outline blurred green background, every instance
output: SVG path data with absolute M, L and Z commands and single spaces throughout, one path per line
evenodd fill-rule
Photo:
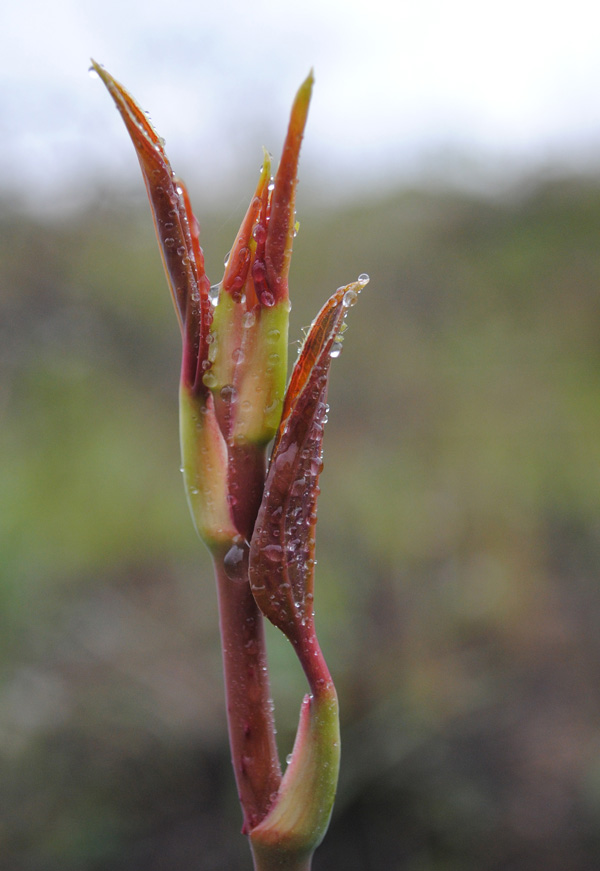
M 344 353 L 333 365 L 317 544 L 316 603 L 319 633 L 341 697 L 344 752 L 339 795 L 329 835 L 315 857 L 314 869 L 414 871 L 589 871 L 600 866 L 600 182 L 597 178 L 533 179 L 501 198 L 469 196 L 446 190 L 398 190 L 381 199 L 328 208 L 302 203 L 292 274 L 294 340 L 334 288 L 368 271 L 372 281 L 351 313 Z M 0 209 L 0 625 L 0 868 L 20 871 L 201 871 L 251 867 L 228 758 L 215 598 L 210 562 L 189 521 L 179 469 L 177 409 L 179 338 L 146 204 L 106 190 L 86 213 L 45 222 L 3 204 Z M 269 634 L 281 757 L 289 752 L 305 683 L 284 641 Z M 210 214 L 196 201 L 209 274 L 217 281 L 245 205 Z

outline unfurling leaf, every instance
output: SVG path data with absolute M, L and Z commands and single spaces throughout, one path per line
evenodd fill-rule
M 331 359 L 339 342 L 345 315 L 365 282 L 360 281 L 338 289 L 323 307 L 311 327 L 294 368 L 286 395 L 281 422 L 277 433 L 266 480 L 265 489 L 250 547 L 250 582 L 254 596 L 263 614 L 290 639 L 299 652 L 314 635 L 313 611 L 314 561 L 316 514 L 319 476 L 322 468 L 322 441 L 327 412 L 326 400 Z

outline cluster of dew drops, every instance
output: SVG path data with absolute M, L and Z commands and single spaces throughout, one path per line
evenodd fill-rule
M 363 288 L 368 284 L 370 279 L 368 274 L 363 273 L 358 276 L 356 283 L 348 288 L 344 294 L 343 299 L 343 306 L 347 309 L 355 305 L 358 299 L 358 295 Z M 339 332 L 335 339 L 330 351 L 330 355 L 333 359 L 339 357 L 343 348 L 343 335 L 347 327 L 345 321 L 341 327 Z
M 246 576 L 248 553 L 248 542 L 235 542 L 224 559 L 225 572 L 231 580 L 245 580 Z M 348 287 L 344 294 L 342 302 L 344 307 L 348 309 L 356 304 L 360 292 L 369 282 L 369 277 L 366 273 L 362 273 L 354 284 Z M 343 333 L 346 327 L 344 322 L 330 350 L 330 356 L 336 359 L 342 351 Z M 280 545 L 271 545 L 269 558 L 277 559 L 282 549 Z M 321 428 L 327 421 L 327 412 L 330 408 L 323 403 L 322 416 L 317 428 Z M 317 475 L 322 465 L 322 454 L 315 458 L 312 471 Z M 302 492 L 304 491 L 306 483 L 304 477 L 301 481 Z M 248 313 L 250 317 L 254 318 L 253 313 Z M 292 491 L 292 495 L 301 495 L 297 493 Z M 269 546 L 264 549 L 269 551 Z M 311 561 L 316 565 L 316 560 Z

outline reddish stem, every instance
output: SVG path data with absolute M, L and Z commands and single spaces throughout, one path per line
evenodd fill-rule
M 335 687 L 325 659 L 321 650 L 314 628 L 314 622 L 308 619 L 296 637 L 290 637 L 308 682 L 313 697 L 317 699 L 330 696 L 333 691 L 335 695 Z
M 247 559 L 239 568 L 239 576 L 225 567 L 223 554 L 214 557 L 218 593 L 229 735 L 233 767 L 244 816 L 243 832 L 247 832 L 265 817 L 276 795 L 281 779 L 281 773 L 277 750 L 268 673 L 263 618 L 252 595 L 247 576 Z
M 229 444 L 229 491 L 232 498 L 231 509 L 236 527 L 247 542 L 251 539 L 256 519 L 263 493 L 266 470 L 265 452 L 263 447 L 250 444 L 238 444 L 234 442 Z

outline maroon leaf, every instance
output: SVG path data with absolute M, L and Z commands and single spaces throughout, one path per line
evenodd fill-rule
M 297 171 L 300 149 L 307 118 L 314 80 L 312 70 L 296 94 L 292 109 L 290 121 L 279 166 L 275 177 L 271 200 L 271 205 L 264 246 L 264 260 L 257 258 L 255 265 L 262 263 L 264 271 L 263 279 L 265 288 L 260 302 L 272 305 L 279 301 L 288 299 L 288 276 L 292 251 L 295 217 L 294 207 L 297 182 Z M 265 303 L 264 291 L 269 295 Z
M 174 174 L 164 149 L 164 144 L 150 123 L 147 116 L 123 86 L 98 64 L 91 62 L 111 95 L 124 121 L 136 151 L 152 208 L 155 226 L 163 261 L 184 341 L 182 382 L 199 393 L 205 393 L 206 389 L 202 383 L 203 363 L 208 357 L 207 338 L 212 317 L 212 309 L 209 299 L 210 283 L 205 273 L 203 252 L 199 244 L 199 230 L 184 185 Z
M 314 635 L 313 605 L 315 532 L 319 476 L 322 469 L 322 441 L 327 412 L 326 400 L 331 359 L 348 308 L 363 285 L 359 282 L 338 289 L 325 305 L 313 323 L 294 368 L 286 396 L 282 418 L 272 454 L 263 497 L 250 547 L 250 582 L 254 596 L 263 614 L 290 639 L 299 652 Z

